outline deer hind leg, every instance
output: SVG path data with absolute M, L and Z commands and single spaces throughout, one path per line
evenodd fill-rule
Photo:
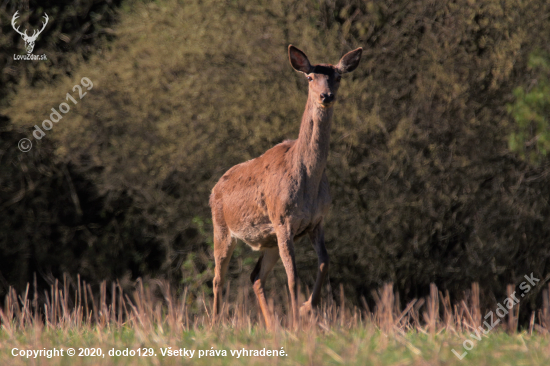
M 298 320 L 297 297 L 298 293 L 297 288 L 297 282 L 298 282 L 295 258 L 293 238 L 289 230 L 285 230 L 277 232 L 278 243 L 280 256 L 286 271 L 291 302 L 292 312 L 292 318 L 293 328 L 297 329 L 298 325 Z
M 258 299 L 259 305 L 263 315 L 268 330 L 273 330 L 274 322 L 274 317 L 268 306 L 264 292 L 264 287 L 267 276 L 272 270 L 279 258 L 279 251 L 277 247 L 273 248 L 269 248 L 264 250 L 255 267 L 251 275 L 251 280 L 253 284 L 254 291 Z
M 309 299 L 300 307 L 300 314 L 305 315 L 311 311 L 313 307 L 315 307 L 319 304 L 321 289 L 323 284 L 327 276 L 329 268 L 329 256 L 325 246 L 324 235 L 324 230 L 320 222 L 309 234 L 310 239 L 318 257 L 318 270 L 316 280 L 313 291 Z
M 221 307 L 222 291 L 225 280 L 225 277 L 232 254 L 236 244 L 236 239 L 231 237 L 229 230 L 225 227 L 219 225 L 214 221 L 214 247 L 215 269 L 215 274 L 213 282 L 214 299 L 213 310 L 213 323 L 215 323 L 221 311 Z

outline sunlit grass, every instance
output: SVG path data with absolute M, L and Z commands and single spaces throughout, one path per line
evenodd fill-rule
M 75 329 L 29 328 L 18 330 L 12 337 L 5 332 L 0 332 L 0 364 L 25 365 L 31 364 L 50 365 L 87 365 L 91 364 L 108 365 L 160 365 L 186 364 L 209 365 L 255 364 L 314 365 L 435 365 L 439 364 L 454 365 L 498 365 L 502 364 L 519 365 L 546 365 L 550 360 L 550 346 L 547 338 L 540 335 L 519 334 L 510 336 L 502 332 L 496 332 L 480 342 L 460 361 L 450 349 L 461 349 L 462 338 L 445 333 L 438 335 L 432 339 L 428 336 L 412 331 L 403 336 L 399 334 L 386 334 L 372 325 L 348 329 L 337 327 L 326 331 L 316 327 L 309 327 L 305 330 L 294 332 L 281 329 L 273 333 L 266 332 L 263 327 L 256 325 L 249 329 L 245 327 L 241 329 L 227 325 L 212 328 L 206 327 L 186 331 L 173 329 L 146 330 L 126 325 L 121 327 L 82 326 Z M 14 348 L 21 350 L 64 349 L 65 355 L 61 357 L 30 359 L 10 355 Z M 234 356 L 230 351 L 243 350 L 284 350 L 285 356 L 274 357 Z M 78 355 L 80 348 L 101 349 L 104 356 L 90 357 L 66 356 L 67 348 L 74 348 Z M 139 348 L 142 354 L 152 354 L 152 356 L 110 356 L 108 352 L 130 350 L 136 352 Z M 184 356 L 163 356 L 162 349 L 183 350 Z M 199 355 L 199 351 L 225 351 L 226 356 Z M 194 351 L 191 359 L 189 351 Z

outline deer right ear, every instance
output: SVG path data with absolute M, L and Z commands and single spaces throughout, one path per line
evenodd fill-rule
M 292 66 L 295 70 L 308 74 L 312 71 L 312 67 L 305 53 L 300 50 L 292 45 L 289 45 L 288 49 L 289 55 L 289 59 Z

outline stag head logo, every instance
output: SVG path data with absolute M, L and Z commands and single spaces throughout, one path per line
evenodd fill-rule
M 16 20 L 19 16 L 17 11 L 13 16 L 12 21 L 12 26 L 15 31 L 21 35 L 25 43 L 25 47 L 28 54 L 32 53 L 34 48 L 35 42 L 37 38 L 47 25 L 49 19 L 46 13 L 44 13 L 45 15 L 43 16 L 45 20 L 42 27 L 39 31 L 34 30 L 32 36 L 27 36 L 27 29 L 23 32 L 19 31 L 19 27 L 16 28 L 16 23 L 15 25 Z

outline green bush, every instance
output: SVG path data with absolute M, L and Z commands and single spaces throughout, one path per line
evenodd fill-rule
M 516 87 L 530 85 L 528 55 L 536 49 L 548 51 L 550 25 L 542 16 L 550 11 L 547 1 L 520 1 L 434 2 L 425 0 L 373 2 L 347 1 L 306 2 L 298 1 L 165 1 L 132 4 L 121 16 L 114 41 L 100 44 L 101 54 L 93 55 L 68 76 L 31 85 L 24 80 L 4 111 L 18 128 L 28 129 L 46 118 L 84 76 L 93 80 L 94 88 L 33 148 L 41 152 L 50 141 L 55 147 L 52 157 L 56 164 L 67 164 L 102 201 L 99 209 L 82 205 L 82 212 L 97 212 L 100 217 L 78 222 L 78 230 L 94 232 L 94 252 L 78 252 L 70 261 L 92 263 L 96 275 L 112 279 L 126 272 L 130 278 L 140 275 L 163 276 L 202 292 L 211 272 L 211 230 L 208 196 L 215 182 L 233 165 L 255 157 L 282 140 L 297 137 L 308 83 L 289 66 L 286 49 L 290 42 L 304 50 L 313 63 L 336 62 L 344 52 L 359 46 L 365 47 L 361 66 L 343 80 L 335 113 L 327 172 L 333 198 L 333 208 L 326 222 L 326 239 L 332 263 L 330 281 L 333 286 L 342 283 L 353 301 L 392 280 L 405 299 L 426 295 L 430 281 L 459 297 L 472 281 L 480 281 L 486 302 L 504 294 L 506 283 L 517 283 L 526 274 L 544 277 L 548 271 L 550 229 L 546 223 L 549 212 L 548 160 L 536 165 L 515 157 L 506 144 L 516 125 L 507 110 Z M 299 273 L 306 286 L 313 283 L 317 258 L 307 240 L 301 240 L 296 246 Z M 244 247 L 235 256 L 230 269 L 230 278 L 246 282 L 256 257 Z M 86 244 L 84 239 L 45 237 L 37 245 L 72 253 Z M 284 271 L 278 266 L 274 286 L 284 286 Z M 23 169 L 23 162 L 34 159 L 26 154 L 12 169 Z M 117 259 L 131 257 L 135 270 L 124 272 L 130 264 Z M 76 193 L 81 201 L 89 191 L 84 188 Z
M 546 161 L 546 157 L 550 151 L 550 125 L 549 121 L 550 113 L 550 61 L 548 55 L 539 52 L 535 52 L 530 55 L 528 70 L 535 72 L 535 77 L 526 90 L 522 85 L 514 89 L 515 102 L 507 107 L 517 124 L 517 130 L 512 132 L 509 138 L 509 146 L 511 150 L 517 152 L 523 159 L 527 159 L 534 164 L 541 163 Z

